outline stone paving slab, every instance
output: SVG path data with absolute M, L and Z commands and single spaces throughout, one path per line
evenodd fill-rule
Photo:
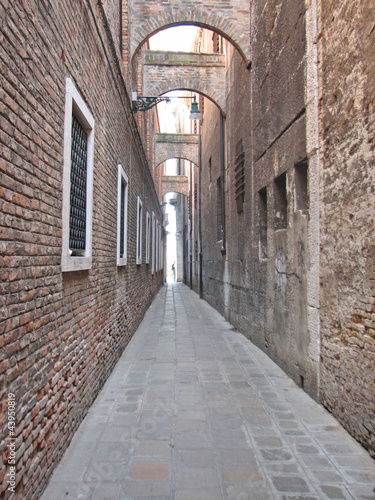
M 146 314 L 145 318 L 77 432 L 42 496 L 42 500 L 78 499 L 123 500 L 159 499 L 180 500 L 260 500 L 375 499 L 375 463 L 364 449 L 350 437 L 334 418 L 300 389 L 267 356 L 233 328 L 221 315 L 183 284 L 169 284 L 161 290 Z

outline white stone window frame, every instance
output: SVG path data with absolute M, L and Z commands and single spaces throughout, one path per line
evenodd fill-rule
M 146 255 L 145 260 L 147 265 L 148 264 L 150 263 L 150 249 L 151 237 L 150 239 L 151 233 L 151 220 L 149 212 L 147 212 L 146 215 Z
M 160 226 L 159 246 L 159 270 L 162 270 L 163 268 L 163 241 L 162 237 L 163 231 L 163 226 Z
M 140 197 L 138 195 L 137 200 L 137 221 L 136 244 L 136 264 L 139 265 L 142 263 L 142 240 L 143 218 L 143 203 Z
M 155 271 L 158 272 L 159 270 L 159 222 L 160 221 L 156 220 L 156 225 L 155 244 L 156 249 L 155 254 Z
M 121 164 L 118 164 L 118 189 L 117 212 L 117 266 L 123 266 L 127 265 L 127 245 L 128 223 L 128 194 L 129 188 L 128 177 L 125 172 Z M 122 186 L 122 182 L 126 183 L 125 184 L 124 214 L 124 230 L 122 235 L 121 233 L 121 204 Z M 124 248 L 124 252 L 122 257 L 120 254 L 121 242 L 121 238 L 123 238 Z
M 151 248 L 152 253 L 151 257 L 152 267 L 152 274 L 156 273 L 155 272 L 155 268 L 156 258 L 155 260 L 156 254 L 156 223 L 155 214 L 153 211 L 151 216 L 152 220 L 152 243 L 151 241 L 152 250 Z
M 65 114 L 64 127 L 63 173 L 63 192 L 62 215 L 62 272 L 66 272 L 88 270 L 92 268 L 92 230 L 93 196 L 94 154 L 94 127 L 95 121 L 88 107 L 76 88 L 73 82 L 70 78 L 66 78 Z M 70 217 L 71 164 L 72 132 L 72 122 L 73 114 L 78 120 L 87 134 L 87 164 L 86 219 L 86 232 L 85 251 L 79 256 L 73 255 L 69 247 Z

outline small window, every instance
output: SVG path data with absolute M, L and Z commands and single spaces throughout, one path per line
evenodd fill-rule
M 267 259 L 267 190 L 268 189 L 264 188 L 259 191 L 258 205 L 259 219 L 259 259 Z
M 156 225 L 155 214 L 156 213 L 152 212 L 152 246 L 151 244 L 152 250 L 151 260 L 152 264 L 152 274 L 156 273 L 155 272 L 156 266 L 156 259 L 155 261 L 156 253 Z
M 275 179 L 274 188 L 274 198 L 275 220 L 275 230 L 286 229 L 287 227 L 287 198 L 286 177 L 285 173 Z
M 143 210 L 143 204 L 139 196 L 137 198 L 137 228 L 136 249 L 136 264 L 139 264 L 138 265 L 142 263 L 142 242 Z
M 295 165 L 295 210 L 300 210 L 307 214 L 309 209 L 308 181 L 308 165 L 307 160 L 302 162 Z
M 149 264 L 150 262 L 150 253 L 151 233 L 151 220 L 149 212 L 147 212 L 146 215 L 146 264 Z
M 121 165 L 118 165 L 118 194 L 117 217 L 117 265 L 122 266 L 127 264 L 127 230 L 128 208 L 128 179 Z
M 156 272 L 159 271 L 159 223 L 157 219 L 156 221 L 156 225 L 155 244 L 156 248 L 155 257 L 155 270 Z
M 92 261 L 92 216 L 93 194 L 93 167 L 94 145 L 94 119 L 87 106 L 70 78 L 66 78 L 65 117 L 64 130 L 63 187 L 63 227 L 62 250 L 62 272 L 91 269 Z

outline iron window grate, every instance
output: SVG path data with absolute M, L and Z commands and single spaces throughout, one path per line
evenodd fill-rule
M 124 257 L 125 237 L 125 233 L 124 235 L 125 229 L 125 194 L 126 186 L 124 181 L 122 178 L 121 183 L 121 208 L 120 229 L 120 257 L 122 258 Z
M 87 135 L 83 127 L 73 114 L 72 121 L 71 163 L 70 210 L 70 223 L 69 248 L 73 251 L 83 252 L 86 248 L 86 223 L 87 201 Z

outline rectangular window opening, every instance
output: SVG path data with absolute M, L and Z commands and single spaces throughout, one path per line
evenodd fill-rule
M 307 213 L 309 209 L 308 179 L 308 165 L 307 160 L 305 160 L 295 165 L 295 209 Z
M 139 196 L 137 198 L 137 228 L 136 249 L 136 264 L 139 265 L 142 263 L 142 240 L 143 208 L 143 204 Z
M 146 264 L 149 264 L 150 262 L 150 253 L 151 233 L 151 220 L 150 215 L 147 211 L 146 216 Z
M 75 115 L 73 113 L 72 120 L 71 151 L 71 166 L 70 189 L 70 213 L 69 236 L 69 246 L 72 256 L 83 256 L 86 249 L 86 225 L 87 203 L 87 134 Z
M 259 191 L 258 205 L 259 219 L 259 259 L 267 259 L 267 198 L 267 190 L 268 189 L 264 188 Z
M 285 173 L 275 179 L 274 186 L 274 195 L 275 225 L 275 230 L 286 229 L 287 227 L 287 200 L 286 177 Z
M 94 157 L 94 119 L 85 102 L 80 95 L 71 79 L 67 77 L 66 82 L 64 132 L 63 177 L 62 241 L 62 258 L 61 263 L 63 272 L 91 269 L 92 261 L 92 213 Z
M 122 266 L 127 264 L 127 229 L 128 207 L 128 178 L 124 171 L 122 166 L 118 164 L 118 194 L 117 217 L 117 265 Z

